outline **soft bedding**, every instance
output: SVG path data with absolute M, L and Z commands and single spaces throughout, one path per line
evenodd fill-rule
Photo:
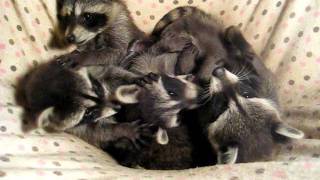
M 303 179 L 320 179 L 320 173 L 320 9 L 320 2 L 316 0 L 244 0 L 240 1 L 228 0 L 126 0 L 128 6 L 137 25 L 146 32 L 150 32 L 157 21 L 168 11 L 178 6 L 187 5 L 197 6 L 215 15 L 222 20 L 225 25 L 238 25 L 268 67 L 275 73 L 278 81 L 278 88 L 283 111 L 283 119 L 290 124 L 304 131 L 306 135 L 306 139 L 295 141 L 278 149 L 276 158 L 271 162 L 262 162 L 243 164 L 214 166 L 180 171 L 151 171 L 131 169 L 119 166 L 105 153 L 75 137 L 67 134 L 47 134 L 39 130 L 28 134 L 23 134 L 20 127 L 20 120 L 21 108 L 15 105 L 14 97 L 15 83 L 27 69 L 54 56 L 66 52 L 51 49 L 48 44 L 55 21 L 55 0 L 0 0 L 0 125 L 0 179 L 149 179 Z

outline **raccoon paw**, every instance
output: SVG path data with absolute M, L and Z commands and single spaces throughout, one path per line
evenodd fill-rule
M 70 68 L 74 69 L 76 68 L 80 65 L 78 61 L 78 59 L 80 56 L 80 55 L 78 51 L 74 51 L 69 54 L 65 55 L 64 55 L 60 57 L 56 60 L 59 65 L 65 68 Z
M 168 41 L 164 44 L 166 44 L 166 47 L 169 52 L 180 52 L 184 50 L 185 48 L 193 45 L 191 37 L 187 36 L 183 36 L 173 33 L 167 33 L 165 36 L 165 37 L 164 41 Z
M 129 139 L 125 138 L 120 138 L 112 142 L 102 143 L 101 145 L 101 149 L 102 149 L 113 157 L 120 165 L 133 168 L 137 166 L 138 165 L 136 160 L 139 159 L 138 156 L 140 151 L 134 147 L 134 146 Z
M 61 67 L 75 69 L 77 66 L 78 68 L 78 63 L 76 62 L 72 59 L 67 57 L 68 58 L 59 58 L 58 57 L 57 62 Z
M 152 73 L 151 73 L 147 74 L 148 75 L 142 77 L 142 78 L 137 79 L 135 83 L 139 86 L 144 87 L 148 84 L 152 84 L 150 83 L 158 81 L 160 76 L 158 74 Z
M 240 30 L 235 26 L 229 26 L 225 31 L 225 38 L 227 42 L 232 43 L 240 36 L 242 36 Z
M 140 149 L 145 146 L 147 146 L 151 141 L 155 130 L 154 129 L 150 124 L 145 123 L 140 120 L 138 120 L 128 123 L 122 123 L 117 126 L 114 133 L 120 138 L 125 138 L 129 139 L 136 149 Z
M 191 45 L 186 46 L 180 53 L 178 57 L 176 65 L 175 70 L 176 75 L 183 75 L 188 74 L 192 72 L 196 66 L 196 61 L 199 53 L 199 49 L 193 44 L 189 44 Z

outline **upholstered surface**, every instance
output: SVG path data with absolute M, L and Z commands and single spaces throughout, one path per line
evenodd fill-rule
M 273 162 L 265 162 L 200 168 L 182 171 L 150 171 L 129 169 L 117 165 L 108 155 L 78 139 L 67 134 L 47 134 L 37 131 L 30 134 L 23 134 L 20 129 L 20 119 L 21 109 L 15 105 L 13 94 L 16 80 L 29 68 L 62 52 L 50 49 L 48 44 L 55 21 L 55 4 L 53 0 L 0 0 L 0 144 L 0 178 L 13 179 L 23 178 L 34 179 L 153 179 L 186 179 L 190 178 L 203 179 L 318 179 L 320 175 L 320 44 L 320 3 L 316 0 L 276 0 L 248 0 L 244 1 L 216 0 L 127 0 L 127 3 L 138 26 L 148 33 L 157 21 L 168 11 L 178 6 L 187 5 L 197 6 L 215 15 L 222 20 L 225 25 L 238 25 L 256 50 L 261 55 L 266 64 L 277 76 L 279 93 L 283 110 L 283 117 L 285 121 L 305 131 L 307 139 L 296 141 L 279 149 L 279 154 Z

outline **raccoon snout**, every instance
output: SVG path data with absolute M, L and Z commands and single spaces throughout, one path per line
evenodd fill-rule
M 74 34 L 70 34 L 66 36 L 66 40 L 67 42 L 72 44 L 73 42 L 74 44 L 76 39 Z
M 223 67 L 219 67 L 215 69 L 214 70 L 212 74 L 217 77 L 220 78 L 224 77 L 225 73 L 225 69 Z

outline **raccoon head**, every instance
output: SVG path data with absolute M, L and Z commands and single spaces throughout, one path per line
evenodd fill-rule
M 165 129 L 174 127 L 178 126 L 178 114 L 182 109 L 189 108 L 194 108 L 197 103 L 198 87 L 192 82 L 193 76 L 191 75 L 177 76 L 161 75 L 154 81 L 142 87 L 137 85 L 124 85 L 119 87 L 115 92 L 115 97 L 120 103 L 125 104 L 133 104 L 137 103 L 140 108 L 141 112 L 141 117 L 146 121 L 160 127 L 156 135 L 158 144 L 167 144 L 169 140 L 167 133 Z
M 76 45 L 80 46 L 84 44 L 95 37 L 106 29 L 114 22 L 116 17 L 120 12 L 122 7 L 118 1 L 108 0 L 94 0 L 96 1 L 88 0 L 75 0 L 75 1 L 72 7 L 67 3 L 65 3 L 65 7 L 61 8 L 60 18 L 63 19 L 63 17 L 67 18 L 69 22 L 68 26 L 66 27 L 65 34 L 66 41 L 72 44 L 76 44 Z
M 91 121 L 96 121 L 102 118 L 109 117 L 116 113 L 115 109 L 101 98 L 95 89 L 93 80 L 90 78 L 86 68 L 82 68 L 76 71 L 76 70 L 63 69 L 53 61 L 39 66 L 24 80 L 25 86 L 21 87 L 24 104 L 20 104 L 24 107 L 22 130 L 26 132 L 39 128 L 44 129 L 47 131 L 62 131 L 74 127 L 87 118 L 88 119 L 87 113 L 89 108 L 98 106 L 100 110 L 95 118 L 88 117 L 93 120 Z
M 142 87 L 136 84 L 132 85 L 125 85 L 118 87 L 115 93 L 115 97 L 120 103 L 125 104 L 133 104 L 138 103 L 143 106 L 146 105 L 149 107 L 153 107 L 153 110 L 174 111 L 179 111 L 186 108 L 189 109 L 194 108 L 198 94 L 198 87 L 191 81 L 193 77 L 192 75 L 173 76 L 169 75 L 160 75 L 156 80 L 146 84 Z
M 253 135 L 256 136 L 256 132 L 260 134 L 259 136 L 268 139 L 271 137 L 275 142 L 280 142 L 284 140 L 295 139 L 299 139 L 303 138 L 304 134 L 303 132 L 284 123 L 281 118 L 276 102 L 271 99 L 245 95 L 240 93 L 240 89 L 237 87 L 239 80 L 236 75 L 222 68 L 214 71 L 212 78 L 215 80 L 216 84 L 212 89 L 213 92 L 220 92 L 225 93 L 228 100 L 228 108 L 212 123 L 208 126 L 209 138 L 214 148 L 216 149 L 218 157 L 218 164 L 232 164 L 238 162 L 238 156 L 239 148 L 243 148 L 245 143 L 246 145 L 249 140 L 237 138 L 241 136 L 249 137 Z M 260 151 L 251 152 L 250 157 L 259 158 L 267 155 Z M 218 133 L 228 134 L 235 141 L 231 143 L 224 139 L 219 139 L 222 135 Z M 258 141 L 249 143 L 260 143 Z M 267 145 L 271 147 L 272 143 Z M 231 120 L 234 122 L 230 124 Z M 226 91 L 232 91 L 230 92 L 224 92 Z

